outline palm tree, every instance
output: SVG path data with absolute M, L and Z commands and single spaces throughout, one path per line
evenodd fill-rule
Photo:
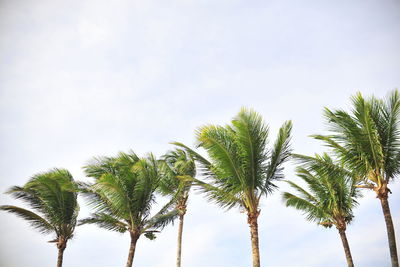
M 187 203 L 192 182 L 190 180 L 180 179 L 178 178 L 187 177 L 195 177 L 196 172 L 196 168 L 194 160 L 188 153 L 181 149 L 175 149 L 174 151 L 170 151 L 163 156 L 163 179 L 161 180 L 159 189 L 161 194 L 169 196 L 175 199 L 175 207 L 179 214 L 179 220 L 177 258 L 176 267 L 181 267 L 182 236 L 184 219 L 187 209 Z
M 203 148 L 207 151 L 210 161 L 207 160 L 193 150 L 180 143 L 175 144 L 186 149 L 199 162 L 201 174 L 207 179 L 203 181 L 193 178 L 188 178 L 206 194 L 209 199 L 223 208 L 229 209 L 238 206 L 247 212 L 247 220 L 250 227 L 253 262 L 253 267 L 260 267 L 260 261 L 258 231 L 258 217 L 260 213 L 259 205 L 261 196 L 270 194 L 277 187 L 273 182 L 284 177 L 282 164 L 289 158 L 290 152 L 289 142 L 292 125 L 290 121 L 286 122 L 279 130 L 278 137 L 272 149 L 267 149 L 268 126 L 263 121 L 261 116 L 253 110 L 242 108 L 233 120 L 231 125 L 223 126 L 208 125 L 200 128 L 197 133 L 198 146 Z
M 358 173 L 360 180 L 359 187 L 370 189 L 374 191 L 381 203 L 387 230 L 392 266 L 399 267 L 394 228 L 388 200 L 388 193 L 391 192 L 388 185 L 400 171 L 400 98 L 398 90 L 394 90 L 387 98 L 383 100 L 372 97 L 368 99 L 364 99 L 360 93 L 356 94 L 352 99 L 352 109 L 350 113 L 343 110 L 336 110 L 332 111 L 326 108 L 325 109 L 324 115 L 329 124 L 330 135 L 314 135 L 316 139 L 323 140 L 326 144 L 332 148 L 336 156 L 346 164 L 347 168 Z
M 72 176 L 66 169 L 53 169 L 47 172 L 34 175 L 23 187 L 15 186 L 10 188 L 6 193 L 11 194 L 14 198 L 22 200 L 30 206 L 31 210 L 26 209 L 16 206 L 6 205 L 0 206 L 0 209 L 8 212 L 13 213 L 29 222 L 31 226 L 43 234 L 49 234 L 51 233 L 55 235 L 55 239 L 48 242 L 56 243 L 58 250 L 58 254 L 57 267 L 61 267 L 63 260 L 63 254 L 68 242 L 73 236 L 79 210 L 77 199 L 76 187 Z
M 81 190 L 88 200 L 90 205 L 96 210 L 89 218 L 80 220 L 79 224 L 95 224 L 100 227 L 105 229 L 122 233 L 129 232 L 131 239 L 128 258 L 126 266 L 131 267 L 132 265 L 137 242 L 142 234 L 151 240 L 155 238 L 154 233 L 161 229 L 170 222 L 177 216 L 177 211 L 171 209 L 171 203 L 168 204 L 152 217 L 150 213 L 152 205 L 155 203 L 155 192 L 159 184 L 160 176 L 158 163 L 154 156 L 150 155 L 146 158 L 140 158 L 132 151 L 128 153 L 119 153 L 117 157 L 104 157 L 96 158 L 87 165 L 83 167 L 87 176 L 94 178 L 94 183 L 90 184 L 81 184 Z
M 296 195 L 286 192 L 283 193 L 283 198 L 287 206 L 293 207 L 305 213 L 307 220 L 316 222 L 325 227 L 330 227 L 334 225 L 338 230 L 341 238 L 345 253 L 347 262 L 349 267 L 354 266 L 350 250 L 345 231 L 347 226 L 353 219 L 353 208 L 358 204 L 356 200 L 360 195 L 355 185 L 356 180 L 351 175 L 347 175 L 346 172 L 340 171 L 341 166 L 337 166 L 338 171 L 334 172 L 332 171 L 326 172 L 321 165 L 314 162 L 322 161 L 329 165 L 335 164 L 331 158 L 326 153 L 321 156 L 316 155 L 314 159 L 304 163 L 303 165 L 297 168 L 297 175 L 307 184 L 307 189 L 305 189 L 295 183 L 290 181 L 286 181 L 293 189 L 297 191 Z

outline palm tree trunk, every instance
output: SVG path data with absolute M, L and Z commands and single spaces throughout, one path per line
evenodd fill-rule
M 62 267 L 63 259 L 63 254 L 66 247 L 66 242 L 63 238 L 59 238 L 59 240 L 57 242 L 58 255 L 57 260 L 57 267 Z
M 383 212 L 385 220 L 387 231 L 389 245 L 390 253 L 391 257 L 392 267 L 399 267 L 399 263 L 398 258 L 396 245 L 395 232 L 391 214 L 388 199 L 387 193 L 382 195 L 378 195 L 379 200 L 380 199 Z
M 345 230 L 341 229 L 339 229 L 339 232 L 342 242 L 345 253 L 348 266 L 349 267 L 354 267 L 354 266 L 350 249 L 346 235 Z
M 178 245 L 177 252 L 177 262 L 176 266 L 179 267 L 181 266 L 181 256 L 182 238 L 183 227 L 184 219 L 184 215 L 181 214 L 179 217 L 179 221 L 178 238 L 178 242 L 177 247 Z
M 63 259 L 63 257 L 64 249 L 58 249 L 58 256 L 57 263 L 57 267 L 62 267 Z
M 138 234 L 134 232 L 130 232 L 131 240 L 129 252 L 128 258 L 127 262 L 126 267 L 131 267 L 133 262 L 136 246 L 137 241 L 139 238 L 139 234 Z
M 257 220 L 258 218 L 259 212 L 249 212 L 248 215 L 248 223 L 250 227 L 251 237 L 252 249 L 253 267 L 260 267 L 260 259 L 259 248 L 258 229 L 258 224 Z

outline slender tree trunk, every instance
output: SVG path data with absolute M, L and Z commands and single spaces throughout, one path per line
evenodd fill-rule
M 259 248 L 258 229 L 258 225 L 257 221 L 258 219 L 259 211 L 255 212 L 249 212 L 248 215 L 248 223 L 250 227 L 251 237 L 252 249 L 253 267 L 260 267 L 260 257 Z
M 177 251 L 177 261 L 176 265 L 177 267 L 181 267 L 181 256 L 182 240 L 182 236 L 184 220 L 184 216 L 182 213 L 179 217 L 179 223 L 178 234 Z
M 64 249 L 58 249 L 58 254 L 57 267 L 62 267 L 63 259 L 63 257 Z
M 345 253 L 348 266 L 349 267 L 354 267 L 354 266 L 350 249 L 346 235 L 345 230 L 343 229 L 339 229 L 339 232 L 342 242 Z
M 378 195 L 379 200 L 380 199 L 383 212 L 385 220 L 387 231 L 389 246 L 392 265 L 392 267 L 399 267 L 399 263 L 398 258 L 396 245 L 395 232 L 391 214 L 389 205 L 387 193 L 382 195 Z
M 127 262 L 126 267 L 131 267 L 133 262 L 136 246 L 137 241 L 139 238 L 139 234 L 135 232 L 130 232 L 131 240 L 129 252 L 128 258 Z
M 63 238 L 59 238 L 59 240 L 57 242 L 58 255 L 57 260 L 57 267 L 62 267 L 63 259 L 64 249 L 65 251 L 66 246 L 66 242 Z

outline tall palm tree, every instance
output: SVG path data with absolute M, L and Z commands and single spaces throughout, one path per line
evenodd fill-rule
M 297 175 L 307 184 L 307 190 L 291 181 L 286 181 L 293 189 L 297 191 L 296 195 L 286 192 L 283 193 L 283 198 L 287 206 L 293 207 L 301 211 L 303 211 L 308 221 L 314 221 L 325 227 L 330 227 L 334 225 L 338 230 L 341 238 L 344 249 L 347 262 L 349 267 L 354 266 L 349 246 L 346 235 L 346 231 L 347 225 L 353 220 L 353 208 L 358 204 L 356 200 L 360 195 L 355 185 L 356 180 L 351 175 L 347 175 L 346 172 L 340 171 L 341 166 L 337 166 L 338 171 L 334 172 L 332 171 L 326 172 L 321 165 L 315 162 L 322 161 L 328 164 L 335 164 L 331 158 L 326 153 L 321 156 L 316 155 L 313 161 L 308 161 L 296 169 Z
M 6 193 L 11 194 L 15 199 L 20 199 L 30 206 L 30 210 L 16 206 L 6 205 L 0 206 L 0 209 L 14 214 L 28 221 L 33 228 L 44 234 L 55 234 L 55 239 L 48 242 L 56 243 L 58 250 L 58 254 L 57 267 L 62 267 L 64 251 L 67 245 L 68 240 L 72 238 L 76 224 L 79 208 L 77 198 L 76 187 L 72 176 L 66 169 L 53 169 L 49 171 L 35 175 L 22 187 L 16 186 L 10 188 Z
M 398 90 L 394 90 L 386 99 L 378 99 L 372 96 L 368 99 L 364 99 L 360 93 L 351 98 L 352 102 L 352 109 L 349 113 L 343 110 L 332 110 L 325 108 L 324 115 L 329 124 L 330 135 L 314 135 L 316 139 L 323 140 L 326 144 L 332 148 L 336 156 L 347 165 L 348 169 L 357 172 L 361 178 L 359 187 L 370 189 L 374 191 L 381 203 L 387 230 L 392 266 L 399 267 L 394 228 L 388 200 L 388 193 L 391 192 L 388 185 L 400 171 L 400 98 Z
M 191 177 L 190 180 L 204 192 L 210 200 L 222 207 L 228 209 L 238 206 L 247 212 L 247 220 L 250 227 L 253 262 L 253 267 L 260 267 L 260 261 L 258 231 L 258 217 L 260 213 L 259 203 L 262 196 L 270 194 L 277 186 L 273 182 L 282 178 L 283 164 L 290 156 L 290 149 L 289 144 L 292 125 L 290 121 L 286 122 L 279 130 L 278 137 L 272 149 L 267 149 L 268 126 L 263 121 L 262 117 L 254 111 L 243 108 L 232 120 L 232 124 L 224 127 L 220 126 L 208 125 L 200 128 L 197 133 L 198 146 L 204 148 L 208 154 L 210 161 L 181 143 L 174 143 L 190 152 L 200 165 L 201 174 L 205 177 L 205 182 Z
M 162 163 L 163 177 L 161 180 L 159 189 L 162 194 L 172 197 L 175 201 L 175 207 L 179 214 L 179 218 L 177 258 L 176 267 L 181 267 L 182 236 L 184 219 L 187 209 L 187 205 L 190 189 L 192 185 L 192 181 L 185 179 L 178 179 L 184 177 L 195 177 L 196 173 L 196 168 L 194 160 L 188 153 L 181 149 L 175 149 L 174 151 L 170 151 L 164 155 Z
M 145 158 L 140 158 L 132 151 L 128 153 L 120 153 L 115 157 L 104 157 L 96 158 L 87 165 L 83 167 L 87 176 L 94 178 L 94 183 L 88 184 L 81 183 L 81 190 L 88 200 L 90 205 L 94 208 L 95 212 L 88 218 L 80 220 L 79 224 L 95 224 L 100 227 L 109 230 L 123 233 L 129 232 L 131 239 L 129 252 L 126 266 L 131 267 L 133 262 L 137 242 L 141 235 L 144 235 L 151 240 L 156 237 L 153 235 L 174 219 L 177 215 L 177 211 L 171 209 L 171 202 L 165 206 L 153 216 L 151 216 L 151 210 L 152 206 L 155 202 L 155 192 L 159 184 L 160 176 L 158 163 L 152 154 Z

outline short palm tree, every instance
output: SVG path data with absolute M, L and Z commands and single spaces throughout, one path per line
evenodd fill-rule
M 224 127 L 211 125 L 201 127 L 197 133 L 197 139 L 200 147 L 205 149 L 211 161 L 209 161 L 188 147 L 179 143 L 175 144 L 186 149 L 198 161 L 201 173 L 205 178 L 204 182 L 194 178 L 189 179 L 204 192 L 210 200 L 222 207 L 228 209 L 235 207 L 239 207 L 247 212 L 247 220 L 250 227 L 253 262 L 253 267 L 260 267 L 260 261 L 258 231 L 258 217 L 260 213 L 259 203 L 262 196 L 270 194 L 277 186 L 273 182 L 282 178 L 283 164 L 290 156 L 290 149 L 289 144 L 292 125 L 290 121 L 285 123 L 279 130 L 278 137 L 272 149 L 267 149 L 268 126 L 263 121 L 262 117 L 254 111 L 243 108 L 232 120 L 232 124 Z
M 316 139 L 323 140 L 327 145 L 331 147 L 338 158 L 345 163 L 348 169 L 357 172 L 360 178 L 360 182 L 359 187 L 374 190 L 381 203 L 387 229 L 388 239 L 392 264 L 393 267 L 399 267 L 394 228 L 388 200 L 388 193 L 391 192 L 388 185 L 400 172 L 400 98 L 398 90 L 394 90 L 387 98 L 383 100 L 372 97 L 368 99 L 364 99 L 360 93 L 352 97 L 352 109 L 350 113 L 342 110 L 336 110 L 332 111 L 326 108 L 324 115 L 329 124 L 330 135 L 314 135 Z
M 177 211 L 171 209 L 171 203 L 165 206 L 155 215 L 151 216 L 151 208 L 155 201 L 155 192 L 159 184 L 160 176 L 158 161 L 151 154 L 146 158 L 140 158 L 133 152 L 127 153 L 119 153 L 117 157 L 104 157 L 96 158 L 87 165 L 83 167 L 87 176 L 94 178 L 94 183 L 90 184 L 80 184 L 82 192 L 87 198 L 90 204 L 96 211 L 88 218 L 80 220 L 79 224 L 95 224 L 100 227 L 109 230 L 123 233 L 129 232 L 131 240 L 128 258 L 126 266 L 131 267 L 132 265 L 137 241 L 143 233 L 147 238 L 152 239 L 156 238 L 154 234 L 174 219 L 178 215 Z
M 341 166 L 337 166 L 338 171 L 334 172 L 324 170 L 322 165 L 314 162 L 322 161 L 328 164 L 335 164 L 331 158 L 326 153 L 321 156 L 316 155 L 314 159 L 304 162 L 304 157 L 302 157 L 303 165 L 297 168 L 297 175 L 307 184 L 307 190 L 291 181 L 287 181 L 292 188 L 298 192 L 295 195 L 287 192 L 283 192 L 283 198 L 287 206 L 293 207 L 301 211 L 303 211 L 308 221 L 314 221 L 325 227 L 330 227 L 334 225 L 338 230 L 341 238 L 344 249 L 347 262 L 349 267 L 354 266 L 349 246 L 346 235 L 346 231 L 347 225 L 353 220 L 353 208 L 358 204 L 356 200 L 360 195 L 355 185 L 356 180 L 352 177 L 350 172 L 341 171 Z
M 55 239 L 49 242 L 56 243 L 58 250 L 58 255 L 57 266 L 61 267 L 63 260 L 63 254 L 68 242 L 73 236 L 79 210 L 77 199 L 76 187 L 72 176 L 66 169 L 53 169 L 47 172 L 34 175 L 23 187 L 15 186 L 11 188 L 6 192 L 17 199 L 21 199 L 32 208 L 29 210 L 16 206 L 6 205 L 0 206 L 0 209 L 14 214 L 28 221 L 35 229 L 44 234 L 55 234 Z
M 186 177 L 195 177 L 196 173 L 196 168 L 194 160 L 188 153 L 181 149 L 176 149 L 165 154 L 162 161 L 163 178 L 161 180 L 159 189 L 162 194 L 172 197 L 175 201 L 175 208 L 179 213 L 179 219 L 177 259 L 176 266 L 181 267 L 182 236 L 184 219 L 187 209 L 187 203 L 189 196 L 189 192 L 192 185 L 191 181 L 187 179 L 179 179 Z

